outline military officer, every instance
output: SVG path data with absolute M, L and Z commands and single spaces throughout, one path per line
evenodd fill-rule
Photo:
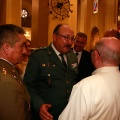
M 70 93 L 73 86 L 76 82 L 78 72 L 77 67 L 77 58 L 75 54 L 71 51 L 70 50 L 72 45 L 74 41 L 74 33 L 71 27 L 65 24 L 58 24 L 55 28 L 53 32 L 53 42 L 47 47 L 38 49 L 38 50 L 33 51 L 31 55 L 30 56 L 27 66 L 24 78 L 24 81 L 27 87 L 31 97 L 31 102 L 32 116 L 33 114 L 32 119 L 37 120 L 48 120 L 46 119 L 53 120 L 58 120 L 59 115 L 65 107 L 67 105 Z M 63 56 L 63 57 L 60 56 L 64 55 Z
M 24 34 L 25 33 L 23 29 L 18 26 L 11 24 L 0 25 L 0 120 L 29 120 L 31 119 L 30 110 L 30 98 L 26 88 L 22 81 L 22 80 L 18 72 L 15 68 L 15 65 L 20 62 L 21 62 L 23 53 L 25 53 L 26 52 L 24 44 L 26 40 Z

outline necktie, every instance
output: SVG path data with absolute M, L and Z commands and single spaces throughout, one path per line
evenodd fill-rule
M 78 52 L 76 52 L 77 57 L 78 56 Z
M 78 52 L 74 53 L 76 54 L 78 61 L 78 65 L 79 63 L 79 55 L 78 57 L 79 53 Z
M 63 54 L 60 54 L 62 62 L 65 67 L 67 67 L 67 65 L 64 59 Z

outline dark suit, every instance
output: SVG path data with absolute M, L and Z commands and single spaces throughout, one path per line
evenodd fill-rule
M 31 119 L 30 112 L 30 98 L 28 93 L 26 89 L 24 83 L 23 85 L 22 80 L 19 74 L 16 70 L 15 67 L 8 62 L 2 59 L 0 59 L 0 120 L 29 120 Z
M 54 120 L 58 120 L 58 117 L 67 104 L 73 86 L 76 82 L 78 72 L 77 65 L 77 59 L 76 55 L 72 52 L 69 52 L 67 55 L 67 60 L 68 67 L 66 68 L 62 63 L 58 57 L 55 52 L 50 45 L 46 48 L 39 49 L 32 52 L 30 56 L 28 64 L 26 70 L 24 78 L 25 83 L 28 89 L 31 96 L 31 101 L 33 117 L 31 117 L 35 120 L 40 120 L 39 115 L 39 110 L 41 105 L 44 104 L 51 104 L 52 106 L 50 110 L 48 111 L 53 115 L 54 119 Z
M 79 81 L 84 78 L 90 76 L 95 69 L 92 63 L 91 58 L 91 53 L 85 50 L 83 50 L 82 53 L 80 61 L 78 65 L 78 72 L 79 70 L 78 81 Z

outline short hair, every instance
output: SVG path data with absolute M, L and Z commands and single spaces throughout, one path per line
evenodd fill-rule
M 79 32 L 79 34 L 78 32 L 76 36 L 82 37 L 87 39 L 87 35 L 85 33 Z
M 53 32 L 53 34 L 58 34 L 59 32 L 60 27 L 61 27 L 65 24 L 59 23 L 61 24 L 58 24 L 55 28 Z
M 112 44 L 116 43 L 114 41 L 117 40 L 115 41 L 119 40 L 114 37 L 108 37 L 106 38 L 101 39 L 103 40 L 98 41 L 94 47 L 94 50 L 97 50 L 101 57 L 102 61 L 103 62 L 114 63 L 118 65 L 120 64 L 120 50 L 115 50 L 110 47 L 106 41 L 105 43 L 105 40 L 109 40 L 111 43 L 111 45 L 113 41 L 115 43 Z M 118 44 L 117 48 L 119 48 L 120 45 Z
M 25 34 L 25 31 L 20 27 L 16 25 L 12 24 L 2 24 L 4 25 L 0 25 L 0 48 L 4 43 L 8 43 L 13 47 L 16 42 L 20 40 L 18 38 L 17 35 L 20 34 Z

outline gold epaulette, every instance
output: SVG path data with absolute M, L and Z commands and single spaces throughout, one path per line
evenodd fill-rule
M 34 51 L 36 52 L 40 50 L 44 50 L 48 47 L 38 47 L 40 48 L 35 48 Z

